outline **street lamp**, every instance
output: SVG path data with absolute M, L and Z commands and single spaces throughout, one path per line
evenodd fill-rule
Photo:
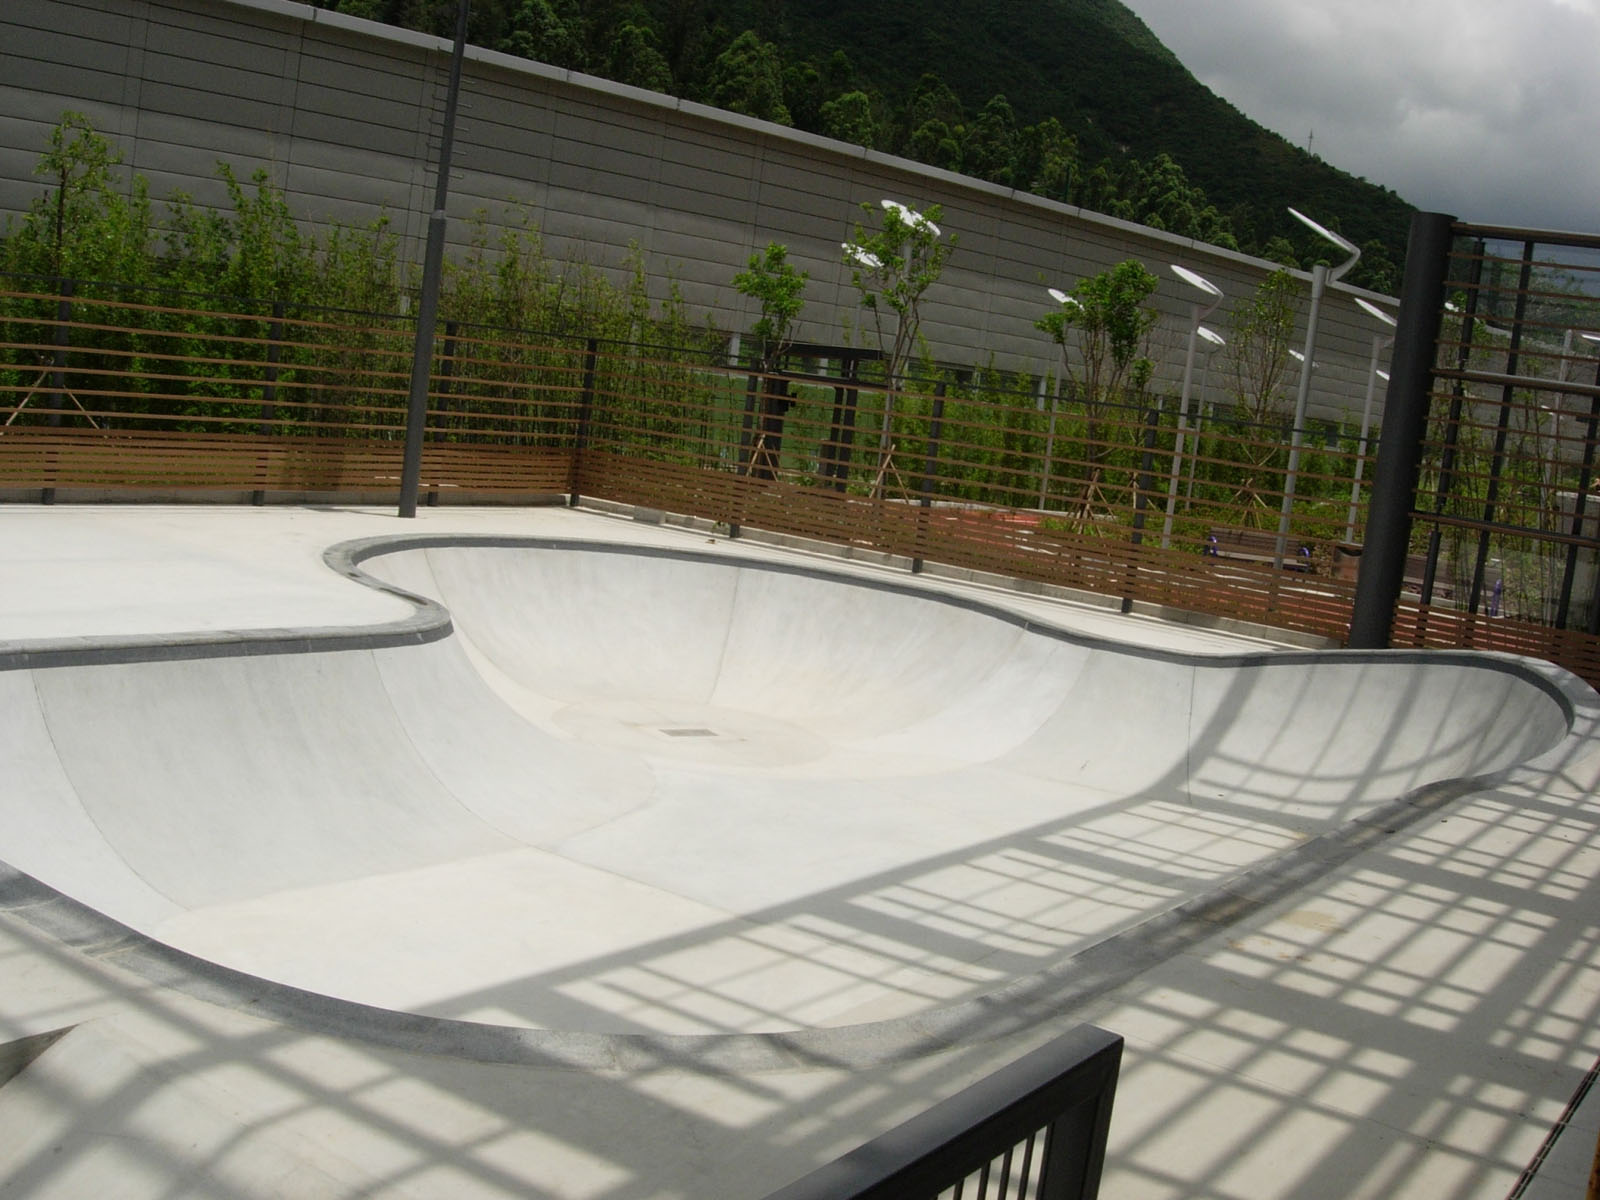
M 882 207 L 887 211 L 893 212 L 907 225 L 914 230 L 927 229 L 935 239 L 941 237 L 942 233 L 938 226 L 922 214 L 897 201 L 885 198 L 880 201 Z
M 1057 415 L 1062 382 L 1068 366 L 1064 327 L 1061 340 L 1061 372 L 1058 376 L 1055 391 L 1052 397 L 1040 489 L 1040 509 L 1045 509 L 1053 455 L 1053 446 L 1057 424 Z M 1060 289 L 1052 287 L 1047 289 L 1049 296 L 1061 306 L 1064 316 L 1082 308 L 1079 302 Z
M 1281 569 L 1286 551 L 1295 491 L 1314 356 L 1320 303 L 1327 284 L 1340 278 L 1360 259 L 1361 251 L 1354 244 L 1290 206 L 1289 213 L 1319 237 L 1347 253 L 1349 259 L 1332 270 L 1319 262 L 1312 270 L 1311 302 L 1291 435 L 1291 446 L 1274 555 L 1274 566 Z
M 1202 376 L 1197 399 L 1194 453 L 1190 453 L 1189 474 L 1186 496 L 1186 503 L 1192 504 L 1201 434 L 1200 430 L 1208 414 L 1206 402 L 1209 365 L 1212 357 L 1217 350 L 1226 346 L 1226 340 L 1212 329 L 1202 325 L 1197 331 L 1202 341 L 1206 343 L 1204 359 L 1202 365 Z
M 877 256 L 857 245 L 848 242 L 842 244 L 843 251 L 857 264 L 871 271 L 881 270 L 882 262 Z
M 1395 318 L 1364 299 L 1356 296 L 1355 304 L 1381 324 L 1373 335 L 1368 377 L 1357 457 L 1351 491 L 1345 540 L 1347 544 L 1353 544 L 1360 486 L 1368 446 L 1371 420 L 1377 380 L 1383 375 L 1378 366 L 1380 352 L 1394 341 L 1393 335 L 1386 335 L 1384 331 L 1397 325 Z
M 1220 305 L 1224 294 L 1218 287 L 1196 272 L 1177 264 L 1170 264 L 1170 268 L 1178 278 L 1208 297 L 1210 302 L 1203 307 L 1200 301 L 1193 302 L 1191 313 L 1191 327 L 1187 348 L 1176 435 L 1161 542 L 1162 549 L 1169 548 L 1180 481 L 1193 368 L 1202 320 Z

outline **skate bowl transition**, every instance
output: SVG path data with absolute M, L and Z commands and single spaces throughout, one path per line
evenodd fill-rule
M 487 1029 L 503 1036 L 484 1056 L 640 1037 L 727 1046 L 745 1035 L 877 1029 L 902 1042 L 1068 995 L 1148 962 L 1149 939 L 1206 906 L 1271 896 L 1447 797 L 1570 751 L 1575 711 L 1593 697 L 1557 669 L 1495 656 L 1290 651 L 1206 656 L 1132 647 L 1067 632 L 996 598 L 786 560 L 533 538 L 422 537 L 349 542 L 327 553 L 334 569 L 409 601 L 414 614 L 387 625 L 195 635 L 149 642 L 13 644 L 0 659 L 0 731 L 9 781 L 0 797 L 0 859 L 66 908 L 62 923 L 136 968 L 383 1039 L 435 1034 L 457 1050 Z

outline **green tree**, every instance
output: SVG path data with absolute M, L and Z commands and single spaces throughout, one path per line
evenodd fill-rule
M 906 148 L 907 155 L 917 161 L 952 171 L 961 171 L 963 153 L 960 139 L 963 127 L 958 126 L 953 129 L 939 118 L 931 118 L 913 130 Z
M 1128 404 L 1148 386 L 1154 364 L 1147 354 L 1149 333 L 1160 315 L 1146 303 L 1158 285 L 1158 279 L 1137 260 L 1129 259 L 1102 273 L 1081 279 L 1056 309 L 1036 320 L 1035 327 L 1049 334 L 1061 349 L 1064 374 L 1072 380 L 1074 397 L 1083 409 L 1085 421 L 1085 472 L 1079 498 L 1079 518 L 1087 521 L 1097 505 L 1105 503 L 1104 478 L 1116 449 L 1112 416 L 1115 409 Z M 1079 351 L 1076 365 L 1068 348 L 1074 340 Z
M 581 33 L 581 20 L 569 22 L 568 17 L 577 17 L 576 13 L 560 15 L 548 0 L 522 0 L 510 17 L 509 29 L 495 46 L 500 51 L 570 69 L 583 70 L 586 61 Z
M 996 95 L 989 100 L 967 129 L 963 147 L 963 167 L 967 174 L 1007 186 L 1013 183 L 1013 166 L 1016 155 L 1016 123 L 1012 108 L 1004 95 Z
M 791 114 L 784 100 L 783 71 L 782 61 L 776 46 L 763 41 L 752 29 L 742 32 L 717 58 L 711 71 L 710 102 L 720 108 L 784 125 L 793 124 Z
M 872 315 L 874 330 L 884 365 L 886 390 L 879 450 L 880 466 L 873 494 L 880 498 L 892 448 L 892 426 L 896 394 L 903 382 L 904 369 L 917 345 L 921 321 L 920 302 L 925 292 L 938 280 L 956 239 L 945 240 L 937 223 L 943 212 L 937 204 L 921 214 L 895 201 L 884 200 L 877 210 L 869 202 L 860 205 L 869 218 L 877 218 L 875 229 L 857 222 L 853 240 L 843 244 L 844 261 L 852 269 L 852 283 L 860 292 L 862 306 Z M 892 336 L 886 335 L 885 322 L 892 322 Z
M 1351 273 L 1350 281 L 1355 284 L 1383 294 L 1394 295 L 1398 293 L 1400 285 L 1400 273 L 1389 254 L 1387 247 L 1380 241 L 1373 239 L 1363 244 L 1361 257 Z
M 1299 267 L 1299 256 L 1291 241 L 1282 235 L 1274 235 L 1260 252 L 1262 257 L 1286 267 Z
M 1050 117 L 1036 125 L 1024 128 L 1018 135 L 1014 183 L 1034 193 L 1064 202 L 1070 202 L 1072 185 L 1078 170 L 1078 142 L 1055 117 Z
M 821 110 L 821 134 L 870 148 L 876 145 L 878 138 L 878 123 L 871 98 L 866 92 L 851 91 L 823 104 Z
M 787 380 L 775 377 L 774 373 L 792 339 L 792 327 L 804 304 L 802 296 L 808 276 L 788 263 L 786 246 L 771 241 L 763 252 L 751 255 L 746 270 L 734 276 L 733 284 L 740 293 L 757 301 L 760 314 L 752 329 L 757 377 L 752 377 L 752 399 L 759 391 L 760 433 L 750 450 L 749 470 L 752 476 L 772 479 L 776 475 L 785 415 L 794 402 L 789 395 Z
M 756 359 L 759 369 L 768 371 L 774 368 L 792 340 L 792 327 L 804 305 L 802 294 L 809 277 L 808 273 L 796 270 L 787 260 L 787 246 L 771 241 L 764 251 L 751 255 L 745 270 L 734 276 L 733 285 L 739 293 L 757 301 L 760 315 L 751 331 L 756 343 Z
M 142 176 L 134 176 L 125 192 L 116 185 L 121 156 L 81 112 L 67 111 L 51 133 L 49 147 L 36 163 L 35 174 L 50 180 L 50 190 L 33 202 L 20 227 L 8 240 L 7 259 L 10 270 L 72 278 L 141 282 L 153 232 L 147 186 Z
M 822 123 L 821 111 L 825 102 L 822 75 L 813 62 L 802 62 L 786 65 L 783 74 L 783 97 L 794 127 L 809 132 L 820 132 Z
M 1285 393 L 1291 359 L 1289 351 L 1295 329 L 1299 285 L 1288 269 L 1279 269 L 1268 276 L 1249 299 L 1234 309 L 1224 360 L 1234 403 L 1234 419 L 1243 436 L 1229 436 L 1219 448 L 1219 455 L 1233 458 L 1239 463 L 1233 484 L 1235 505 L 1245 511 L 1245 525 L 1275 523 L 1278 511 L 1269 492 L 1275 486 L 1282 428 L 1289 422 Z
M 623 21 L 614 31 L 609 41 L 605 59 L 608 76 L 615 81 L 654 91 L 671 93 L 673 84 L 672 75 L 666 59 L 657 46 L 654 33 L 649 27 Z

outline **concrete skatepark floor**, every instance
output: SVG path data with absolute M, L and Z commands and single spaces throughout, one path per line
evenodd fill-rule
M 84 922 L 19 884 L 0 913 L 0 1041 L 13 1046 L 0 1101 L 0 1195 L 759 1196 L 1084 1019 L 1128 1038 L 1103 1196 L 1551 1196 L 1581 1192 L 1599 1121 L 1595 1100 L 1566 1112 L 1600 1050 L 1594 695 L 1553 669 L 1444 657 L 1353 659 L 1059 599 L 586 511 L 433 509 L 406 523 L 379 509 L 0 508 L 0 699 L 7 711 L 0 859 L 146 936 Z

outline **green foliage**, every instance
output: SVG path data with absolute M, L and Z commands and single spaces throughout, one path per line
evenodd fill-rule
M 1122 399 L 1127 390 L 1141 391 L 1147 385 L 1154 365 L 1146 353 L 1149 333 L 1160 314 L 1145 303 L 1158 285 L 1158 279 L 1137 260 L 1130 259 L 1105 272 L 1081 279 L 1068 295 L 1068 301 L 1035 322 L 1035 327 L 1048 334 L 1061 346 L 1069 375 L 1073 378 L 1079 398 L 1087 405 L 1102 405 Z M 1074 367 L 1067 352 L 1068 330 L 1076 331 L 1080 352 L 1079 365 Z
M 1060 306 L 1034 322 L 1061 347 L 1064 374 L 1072 380 L 1074 397 L 1083 412 L 1084 469 L 1075 502 L 1080 518 L 1087 521 L 1106 501 L 1107 471 L 1134 427 L 1117 412 L 1140 414 L 1138 401 L 1152 377 L 1153 363 L 1146 353 L 1149 333 L 1160 314 L 1146 303 L 1158 285 L 1158 279 L 1137 260 L 1129 259 L 1102 273 L 1079 280 Z M 1079 351 L 1076 363 L 1069 351 L 1069 340 L 1075 340 Z
M 181 192 L 167 200 L 165 222 L 153 220 L 144 181 L 136 176 L 117 189 L 115 150 L 79 115 L 68 113 L 39 164 L 51 184 L 23 219 L 0 235 L 0 265 L 20 295 L 0 300 L 5 340 L 22 347 L 50 344 L 58 301 L 30 299 L 26 290 L 54 291 L 50 277 L 62 273 L 76 283 L 77 303 L 98 305 L 104 317 L 73 328 L 70 385 L 93 395 L 115 376 L 128 396 L 102 403 L 96 421 L 139 414 L 147 427 L 215 428 L 237 420 L 258 423 L 265 378 L 279 391 L 280 431 L 362 436 L 399 434 L 411 326 L 403 317 L 413 281 L 386 216 L 361 227 L 331 225 L 315 236 L 303 229 L 264 169 L 243 182 L 226 162 L 216 168 L 229 206 L 211 210 Z M 496 405 L 509 429 L 527 430 L 535 409 L 567 404 L 513 400 L 547 385 L 553 397 L 570 394 L 573 364 L 587 336 L 709 350 L 709 330 L 691 324 L 674 285 L 656 302 L 637 246 L 622 265 L 621 282 L 586 264 L 554 265 L 546 258 L 536 229 L 525 218 L 490 225 L 480 218 L 467 254 L 448 265 L 441 310 L 448 342 L 476 347 L 457 364 L 460 412 Z M 624 393 L 641 403 L 661 402 L 684 382 L 684 364 L 635 361 Z M 0 363 L 0 386 L 27 387 L 38 373 L 38 362 L 24 350 L 22 359 Z M 540 331 L 531 340 L 504 331 Z
M 143 277 L 153 235 L 148 189 L 143 180 L 136 177 L 125 191 L 117 186 L 121 157 L 80 112 L 67 111 L 50 135 L 49 147 L 41 156 L 34 172 L 48 181 L 47 191 L 33 202 L 18 228 L 7 222 L 4 254 L 0 265 L 12 272 L 73 278 L 126 278 L 138 283 Z
M 827 136 L 871 148 L 877 145 L 879 124 L 871 99 L 867 93 L 858 90 L 845 93 L 835 99 L 824 102 L 820 109 L 820 132 Z
M 844 257 L 864 306 L 872 315 L 878 347 L 883 357 L 886 387 L 879 445 L 880 471 L 876 493 L 882 495 L 884 473 L 893 453 L 892 436 L 896 392 L 903 380 L 904 369 L 918 343 L 921 319 L 920 304 L 923 293 L 937 281 L 956 239 L 944 240 L 937 222 L 943 215 L 937 204 L 922 214 L 887 199 L 876 210 L 869 202 L 860 205 L 868 217 L 877 219 L 876 229 L 856 224 L 854 240 L 843 245 Z M 892 339 L 885 336 L 885 321 L 893 320 Z
M 1015 184 L 1037 194 L 1065 202 L 1071 200 L 1073 180 L 1079 169 L 1078 142 L 1055 117 L 1050 117 L 1037 125 L 1024 128 L 1018 133 L 1014 177 Z
M 717 58 L 712 69 L 710 85 L 710 103 L 737 113 L 786 125 L 793 123 L 784 99 L 782 60 L 775 45 L 762 41 L 753 30 L 745 30 Z
M 606 75 L 615 81 L 652 91 L 671 92 L 673 83 L 671 71 L 666 58 L 658 48 L 654 31 L 648 27 L 624 22 L 614 30 L 608 40 L 604 59 Z
M 1245 513 L 1239 524 L 1269 526 L 1276 520 L 1275 496 L 1281 494 L 1287 461 L 1283 432 L 1290 423 L 1285 391 L 1293 361 L 1289 352 L 1297 315 L 1299 284 L 1287 269 L 1270 273 L 1249 299 L 1235 307 L 1224 353 L 1227 383 L 1232 399 L 1232 411 L 1223 416 L 1245 435 L 1222 438 L 1211 451 L 1224 464 L 1217 477 L 1233 485 L 1232 501 Z
M 1017 132 L 1015 116 L 1010 104 L 1004 95 L 996 95 L 989 100 L 967 130 L 964 140 L 962 160 L 964 170 L 967 174 L 1006 186 L 1011 186 L 1017 151 Z
M 581 21 L 573 6 L 562 5 L 568 11 L 560 12 L 547 0 L 522 0 L 511 16 L 509 27 L 494 47 L 500 51 L 570 69 L 583 69 L 586 63 Z
M 943 212 L 937 204 L 922 214 L 888 201 L 878 207 L 864 201 L 861 207 L 865 215 L 878 221 L 874 229 L 857 222 L 853 241 L 844 245 L 844 262 L 852 269 L 852 283 L 859 291 L 862 305 L 872 314 L 879 350 L 884 356 L 886 377 L 892 388 L 900 379 L 920 334 L 920 298 L 938 280 L 956 239 L 944 240 L 937 223 Z M 892 337 L 885 337 L 885 320 L 893 320 Z
M 1289 352 L 1297 315 L 1299 284 L 1288 270 L 1280 269 L 1267 276 L 1249 299 L 1234 307 L 1225 355 L 1235 407 L 1242 418 L 1257 424 L 1267 424 L 1285 417 L 1283 390 L 1291 358 Z
M 757 344 L 757 359 L 760 370 L 771 370 L 790 342 L 792 325 L 804 305 L 802 294 L 809 275 L 797 270 L 787 260 L 787 246 L 771 241 L 764 252 L 751 255 L 746 270 L 734 276 L 733 283 L 738 292 L 759 302 L 760 316 L 751 330 Z

